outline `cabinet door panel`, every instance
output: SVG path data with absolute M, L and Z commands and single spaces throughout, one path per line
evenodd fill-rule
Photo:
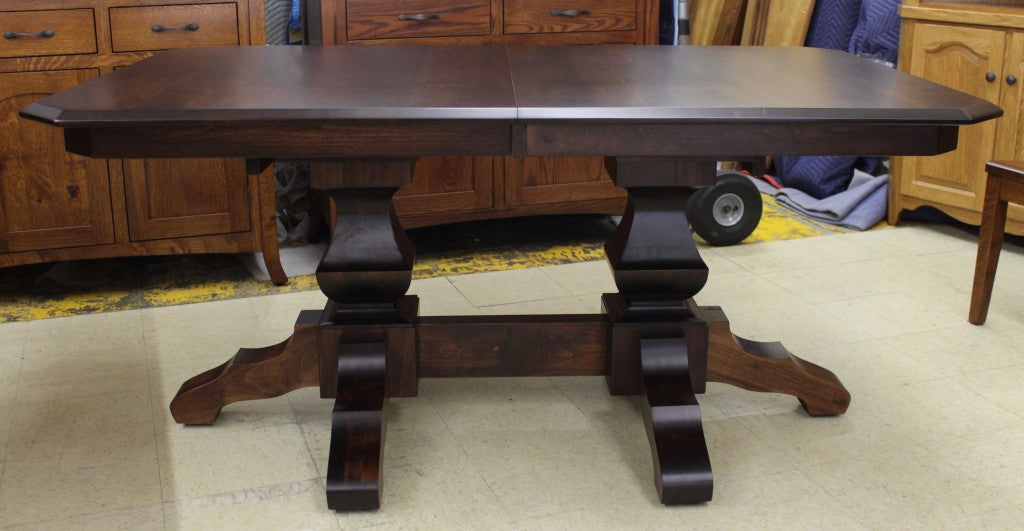
M 18 111 L 38 99 L 97 77 L 99 71 L 89 69 L 0 74 L 0 161 L 0 253 L 107 243 L 114 242 L 107 164 L 104 160 L 88 159 L 65 152 L 62 131 L 56 128 L 20 118 Z
M 1011 161 L 1024 159 L 1024 108 L 1024 97 L 1022 97 L 1022 86 L 1024 86 L 1024 32 L 1012 32 L 1006 52 L 1004 75 L 1000 82 L 1002 86 L 999 104 L 1005 112 L 997 130 L 997 140 L 994 159 Z M 1024 222 L 1024 206 L 1012 203 L 1008 207 L 1008 219 Z M 1012 85 L 1008 83 L 1009 75 L 1014 77 L 1018 80 Z
M 396 194 L 394 202 L 397 213 L 401 216 L 406 216 L 444 212 L 453 212 L 485 209 L 493 207 L 493 157 L 422 157 L 416 162 L 412 183 L 401 190 Z
M 137 159 L 123 161 L 130 237 L 134 241 L 249 231 L 250 217 L 247 182 L 244 159 Z
M 913 34 L 910 73 L 993 102 L 998 104 L 1003 76 L 1003 57 L 1006 34 L 1003 30 L 920 23 L 915 25 Z M 960 128 L 958 150 L 938 156 L 909 158 L 904 164 L 906 174 L 913 177 L 902 182 L 903 193 L 938 203 L 980 211 L 982 207 L 984 184 L 984 164 L 993 157 L 997 127 L 1004 118 Z
M 625 196 L 624 190 L 615 187 L 605 169 L 603 157 L 527 157 L 520 159 L 507 159 L 509 169 L 506 173 L 506 203 L 510 206 L 521 206 L 616 198 Z

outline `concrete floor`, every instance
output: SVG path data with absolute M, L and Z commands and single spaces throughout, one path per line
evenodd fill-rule
M 837 418 L 808 418 L 793 397 L 757 394 L 714 383 L 700 399 L 715 478 L 714 501 L 700 506 L 663 508 L 656 499 L 648 446 L 636 397 L 608 397 L 602 378 L 422 380 L 418 398 L 392 399 L 385 455 L 383 508 L 377 512 L 336 515 L 325 508 L 324 483 L 332 403 L 310 388 L 271 400 L 230 405 L 214 427 L 181 427 L 172 421 L 166 407 L 183 379 L 225 361 L 238 346 L 263 346 L 287 337 L 297 310 L 321 307 L 324 298 L 316 291 L 0 325 L 0 527 L 129 529 L 570 528 L 805 528 L 809 529 L 1018 528 L 1024 523 L 1024 345 L 1024 252 L 1019 248 L 1004 249 L 988 322 L 980 328 L 966 323 L 976 240 L 955 229 L 928 226 L 833 235 L 705 250 L 712 276 L 697 301 L 724 307 L 736 333 L 757 340 L 782 340 L 795 354 L 835 371 L 854 396 L 849 412 Z M 413 281 L 423 314 L 596 312 L 601 292 L 615 290 L 606 264 L 586 263 Z

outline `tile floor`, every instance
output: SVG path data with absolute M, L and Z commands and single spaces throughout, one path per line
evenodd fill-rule
M 953 229 L 928 225 L 715 249 L 704 253 L 713 274 L 698 300 L 724 306 L 737 334 L 764 340 L 781 339 L 797 354 L 832 369 L 854 394 L 849 413 L 835 418 L 808 418 L 792 397 L 756 394 L 713 383 L 700 401 L 715 475 L 715 500 L 702 506 L 665 508 L 657 503 L 638 399 L 608 396 L 602 378 L 423 380 L 419 398 L 392 399 L 385 458 L 383 510 L 371 513 L 335 515 L 326 509 L 323 488 L 331 404 L 310 388 L 267 401 L 229 405 L 215 426 L 182 428 L 171 420 L 166 406 L 183 379 L 225 360 L 238 345 L 261 346 L 287 337 L 296 310 L 321 306 L 320 293 L 298 293 L 183 306 L 0 325 L 0 527 L 41 529 L 88 528 L 170 529 L 529 528 L 768 528 L 907 529 L 1020 528 L 1024 523 L 1024 302 L 1020 292 L 1024 253 L 1019 247 L 1004 249 L 988 324 L 978 328 L 966 322 L 976 240 Z M 415 281 L 424 314 L 567 312 L 597 312 L 598 294 L 614 288 L 604 263 L 579 264 Z

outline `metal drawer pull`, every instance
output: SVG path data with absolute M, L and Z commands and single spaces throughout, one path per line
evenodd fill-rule
M 580 16 L 591 15 L 591 11 L 587 9 L 580 10 L 554 10 L 549 13 L 553 16 L 560 16 L 571 17 Z
M 36 37 L 49 38 L 55 36 L 55 31 L 51 29 L 46 29 L 44 30 L 32 33 L 25 33 L 9 31 L 3 34 L 4 38 L 8 39 L 27 38 Z
M 438 13 L 422 13 L 418 14 L 401 14 L 398 16 L 399 20 L 406 21 L 416 21 L 439 20 L 442 18 L 442 14 Z
M 1006 80 L 1007 84 L 1012 86 L 1012 85 L 1016 84 L 1017 80 L 1017 77 L 1011 74 L 1007 76 Z
M 198 23 L 191 23 L 186 25 L 180 26 L 171 27 L 165 26 L 158 24 L 154 24 L 151 28 L 152 32 L 157 33 L 165 31 L 177 30 L 198 31 L 200 27 Z

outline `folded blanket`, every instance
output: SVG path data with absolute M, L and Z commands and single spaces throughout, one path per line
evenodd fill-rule
M 762 180 L 751 178 L 760 191 L 775 197 L 778 203 L 805 216 L 818 221 L 858 230 L 867 230 L 886 216 L 889 175 L 875 177 L 855 169 L 854 176 L 847 190 L 822 199 L 815 198 L 799 190 L 792 188 L 777 189 Z

